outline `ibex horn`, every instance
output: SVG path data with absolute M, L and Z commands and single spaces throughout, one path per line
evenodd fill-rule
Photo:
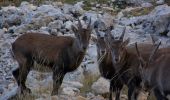
M 122 33 L 121 37 L 120 35 L 120 40 L 123 41 L 123 38 L 125 34 L 126 28 L 125 26 Z
M 90 19 L 89 23 L 87 27 L 89 29 L 91 25 L 91 16 Z
M 81 30 L 82 29 L 82 25 L 80 19 L 78 17 L 78 26 Z
M 161 44 L 161 40 L 158 44 L 157 46 L 156 44 L 156 46 L 151 53 L 151 55 L 150 55 L 148 63 L 151 62 L 152 58 L 153 60 L 153 56 L 157 53 L 156 52 Z
M 137 41 L 135 44 L 135 46 L 136 50 L 138 58 L 139 58 L 139 60 L 142 64 L 145 63 L 144 59 L 142 58 L 137 45 Z

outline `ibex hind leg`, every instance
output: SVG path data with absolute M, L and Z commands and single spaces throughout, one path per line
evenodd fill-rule
M 54 71 L 53 74 L 53 89 L 51 95 L 51 96 L 56 95 L 58 95 L 58 91 L 62 83 L 63 79 L 65 75 L 66 74 L 61 71 L 56 71 L 58 72 Z
M 120 100 L 120 94 L 123 87 L 123 84 L 120 82 L 118 82 L 116 89 L 116 99 L 114 100 Z
M 136 86 L 135 85 L 133 82 L 130 82 L 128 85 L 128 100 L 136 100 L 136 98 L 134 96 Z
M 20 62 L 21 60 L 18 60 L 19 66 L 19 68 L 15 69 L 12 73 L 17 82 L 18 86 L 20 89 L 21 94 L 26 93 L 24 92 L 28 93 L 31 93 L 31 90 L 28 88 L 27 88 L 25 84 L 27 77 L 28 74 L 32 65 L 33 65 L 32 61 L 29 61 L 25 59 L 22 60 L 24 62 Z
M 114 89 L 113 84 L 112 86 L 112 82 L 110 82 L 110 86 L 109 95 L 109 100 L 112 100 L 112 96 Z
M 154 94 L 157 100 L 168 100 L 165 95 L 164 97 L 159 90 L 155 89 L 154 90 Z

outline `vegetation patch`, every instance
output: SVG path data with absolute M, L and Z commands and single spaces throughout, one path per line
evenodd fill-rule
M 154 5 L 153 7 L 149 7 L 139 8 L 133 9 L 130 11 L 125 11 L 124 13 L 126 18 L 127 17 L 133 17 L 145 15 L 149 14 L 154 8 Z

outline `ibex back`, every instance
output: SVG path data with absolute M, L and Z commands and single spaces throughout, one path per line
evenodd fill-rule
M 82 61 L 86 52 L 86 50 L 88 46 L 91 34 L 91 18 L 90 21 L 87 27 L 87 29 L 84 29 L 81 24 L 80 20 L 78 20 L 78 29 L 74 26 L 72 26 L 72 30 L 74 31 L 75 35 L 76 38 L 71 37 L 67 36 L 52 36 L 44 34 L 36 33 L 26 33 L 20 36 L 12 45 L 12 49 L 14 56 L 14 57 L 17 61 L 20 67 L 13 71 L 13 75 L 17 81 L 18 85 L 21 89 L 21 93 L 27 92 L 31 92 L 31 90 L 30 89 L 26 87 L 25 82 L 27 78 L 27 76 L 31 69 L 33 69 L 33 63 L 35 62 L 39 64 L 47 66 L 52 70 L 53 74 L 53 87 L 52 94 L 50 95 L 54 95 L 58 94 L 58 90 L 66 73 L 69 72 L 73 71 L 78 68 L 78 67 Z
M 170 66 L 169 68 L 170 62 L 170 48 L 164 48 L 158 49 L 160 44 L 160 42 L 152 51 L 150 55 L 146 61 L 141 55 L 138 49 L 137 43 L 136 45 L 136 49 L 138 56 L 139 61 L 140 59 L 140 66 L 139 66 L 141 70 L 140 71 L 142 77 L 143 89 L 152 90 L 153 90 L 155 95 L 157 99 L 158 100 L 168 100 L 167 96 L 170 94 L 170 72 Z

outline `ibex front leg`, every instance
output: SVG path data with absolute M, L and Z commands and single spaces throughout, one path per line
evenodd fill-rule
M 112 92 L 115 92 L 116 96 L 115 100 L 120 100 L 120 93 L 123 87 L 123 86 L 122 82 L 118 79 L 117 78 L 114 80 L 112 79 L 110 83 L 110 96 L 109 100 L 112 100 Z
M 62 83 L 63 79 L 65 75 L 66 74 L 62 72 L 64 71 L 54 71 L 53 74 L 53 89 L 51 95 L 51 96 L 59 94 L 58 93 L 58 91 Z

